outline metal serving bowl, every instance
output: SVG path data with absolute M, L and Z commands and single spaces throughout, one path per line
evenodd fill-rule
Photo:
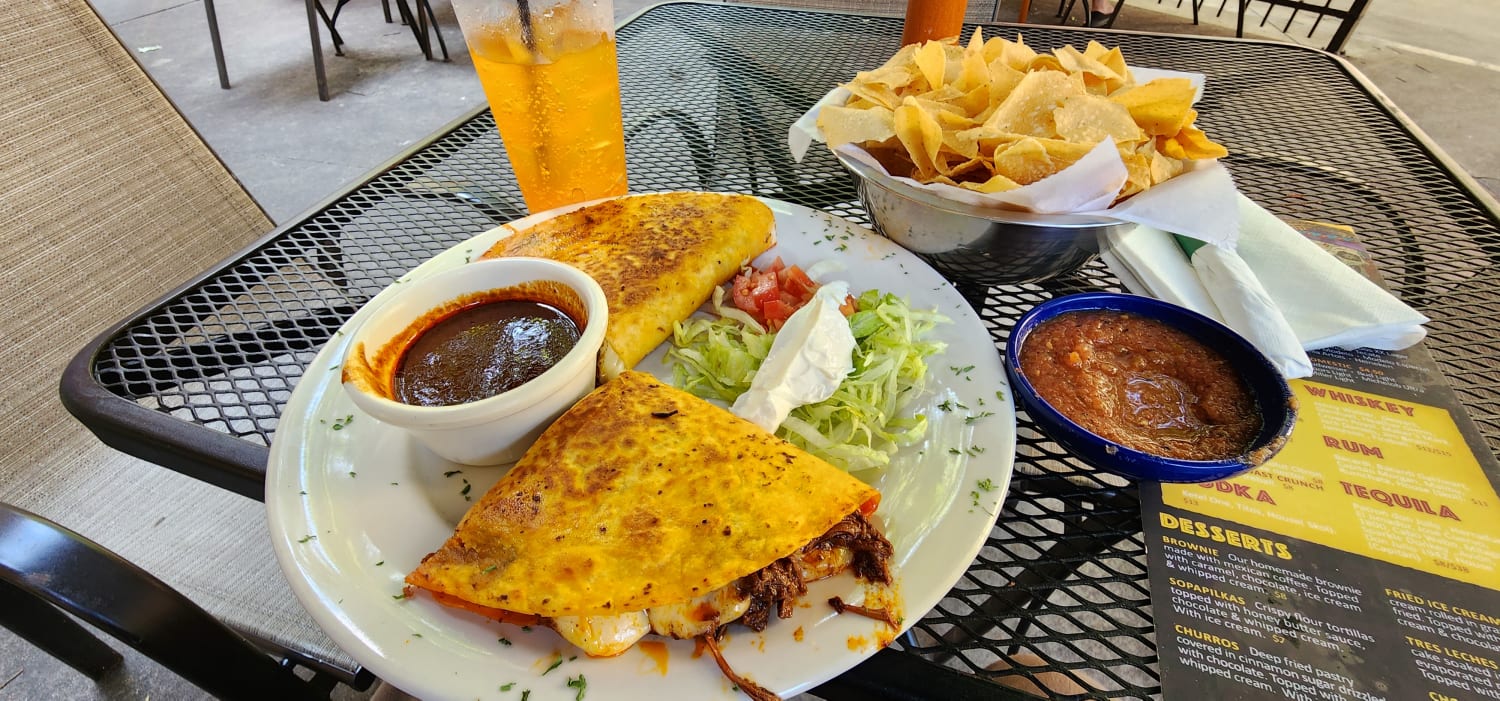
M 835 154 L 857 180 L 860 198 L 878 232 L 913 252 L 954 282 L 981 285 L 1015 284 L 1040 281 L 1077 271 L 1098 253 L 1102 235 L 1129 227 L 1133 224 L 1104 216 L 1064 214 L 1035 214 L 977 207 L 946 199 L 920 189 L 900 186 L 860 162 Z

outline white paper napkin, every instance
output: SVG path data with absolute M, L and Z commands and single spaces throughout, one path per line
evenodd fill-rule
M 1257 235 L 1241 239 L 1237 251 L 1261 280 L 1278 306 L 1290 311 L 1286 316 L 1306 350 L 1334 347 L 1400 350 L 1420 342 L 1427 334 L 1422 325 L 1430 320 L 1345 264 L 1264 209 L 1242 196 L 1238 197 L 1242 229 L 1253 229 Z
M 1297 232 L 1281 220 L 1243 196 L 1237 194 L 1235 210 L 1239 218 L 1239 242 L 1235 249 L 1207 245 L 1195 252 L 1191 264 L 1168 232 L 1144 225 L 1122 234 L 1112 234 L 1103 258 L 1130 291 L 1163 299 L 1223 321 L 1257 345 L 1289 377 L 1308 377 L 1312 369 L 1304 351 L 1336 346 L 1397 350 L 1415 344 L 1426 335 L 1421 325 L 1429 320 Z

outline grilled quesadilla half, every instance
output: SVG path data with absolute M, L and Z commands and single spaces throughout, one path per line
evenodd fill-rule
M 866 518 L 879 502 L 879 492 L 844 472 L 716 406 L 641 373 L 627 372 L 586 396 L 545 431 L 520 462 L 471 508 L 442 548 L 427 556 L 405 581 L 434 594 L 442 602 L 511 622 L 546 624 L 593 657 L 622 654 L 648 631 L 681 639 L 713 634 L 734 619 L 760 631 L 773 615 L 788 617 L 807 583 L 851 568 L 860 578 L 887 585 L 891 545 Z
M 686 318 L 709 299 L 713 289 L 774 243 L 774 215 L 766 205 L 750 196 L 699 192 L 674 192 L 617 198 L 552 218 L 499 241 L 481 256 L 487 258 L 511 256 L 543 257 L 569 263 L 593 277 L 603 288 L 609 304 L 609 322 L 600 358 L 599 377 L 606 380 L 633 366 L 671 335 L 674 323 Z

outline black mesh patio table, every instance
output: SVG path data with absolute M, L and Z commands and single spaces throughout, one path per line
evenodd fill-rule
M 316 352 L 359 307 L 399 275 L 456 243 L 525 212 L 489 111 L 467 115 L 355 185 L 102 335 L 76 357 L 63 378 L 62 396 L 69 409 L 108 445 L 260 500 L 268 448 L 288 396 Z M 1275 213 L 1351 225 L 1366 242 L 1391 289 L 1432 318 L 1428 345 L 1492 449 L 1500 448 L 1500 371 L 1493 340 L 1500 329 L 1500 231 L 1495 204 L 1342 60 L 1317 50 L 1263 42 L 1027 26 L 1024 39 L 1039 48 L 1098 39 L 1119 44 L 1132 64 L 1205 73 L 1208 81 L 1199 124 L 1232 153 L 1226 162 L 1242 191 Z M 1132 484 L 1093 471 L 1050 442 L 1021 413 L 1015 475 L 1003 513 L 976 561 L 947 597 L 889 649 L 814 693 L 834 700 L 877 693 L 900 698 L 991 698 L 1020 691 L 1063 698 L 1075 680 L 1093 694 L 1133 699 L 1161 695 L 1138 497 Z M 651 7 L 618 30 L 631 188 L 640 191 L 686 189 L 741 192 L 803 204 L 868 225 L 850 178 L 824 148 L 798 164 L 785 153 L 787 126 L 832 86 L 882 62 L 898 48 L 901 19 L 758 7 L 681 3 Z M 1050 297 L 1077 291 L 1120 289 L 1097 261 L 1079 273 L 1043 284 L 968 289 L 998 350 L 1018 315 Z M 995 24 L 986 33 L 1014 38 L 1020 27 Z

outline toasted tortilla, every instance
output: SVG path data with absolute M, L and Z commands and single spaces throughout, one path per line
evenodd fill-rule
M 428 556 L 405 580 L 410 584 L 484 607 L 545 616 L 615 615 L 688 600 L 719 589 L 799 549 L 856 510 L 879 499 L 878 491 L 844 472 L 716 406 L 641 373 L 627 372 L 586 396 L 545 431 L 520 462 L 472 507 L 442 548 Z
M 713 289 L 774 243 L 774 215 L 766 205 L 750 196 L 699 192 L 676 192 L 634 196 L 610 200 L 550 219 L 501 240 L 481 256 L 485 258 L 512 256 L 542 257 L 569 263 L 593 277 L 602 286 L 609 304 L 609 318 L 598 376 L 606 380 L 632 367 L 670 336 L 674 323 L 686 318 L 709 299 Z

